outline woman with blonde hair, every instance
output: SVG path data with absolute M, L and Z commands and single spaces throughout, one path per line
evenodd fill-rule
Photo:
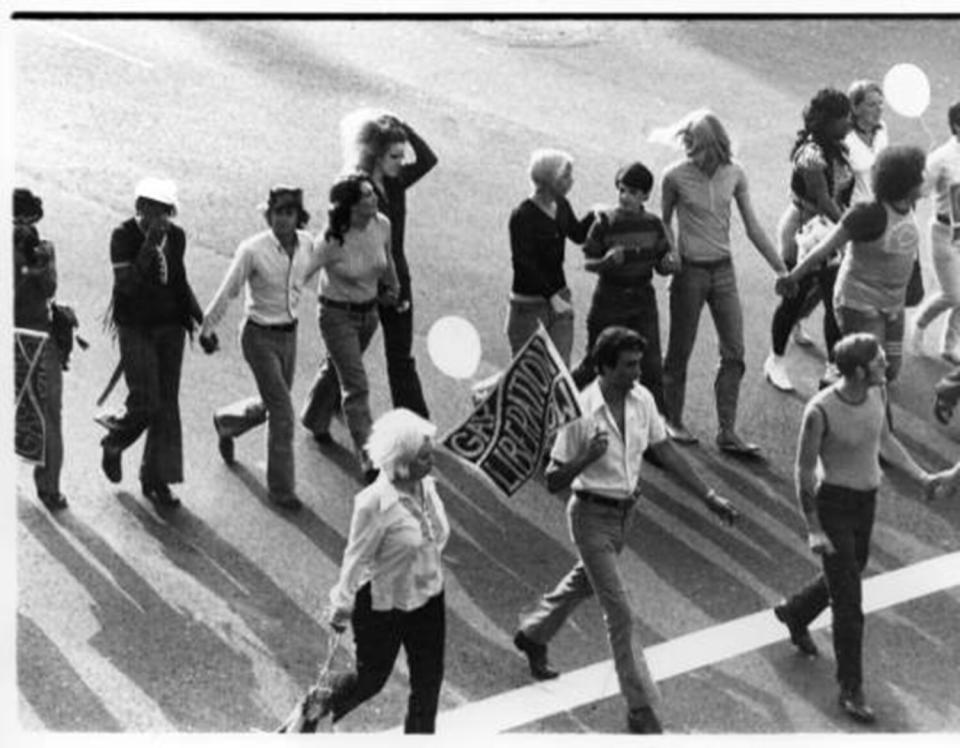
M 577 218 L 565 196 L 573 185 L 573 159 L 567 152 L 545 147 L 532 152 L 528 171 L 532 189 L 530 196 L 524 199 L 511 213 L 508 226 L 509 230 L 513 275 L 506 328 L 512 355 L 517 354 L 541 322 L 568 366 L 572 349 L 574 315 L 571 292 L 567 285 L 563 268 L 566 238 L 582 245 L 594 217 L 592 213 L 582 220 Z
M 379 202 L 379 210 L 390 220 L 391 250 L 399 282 L 399 296 L 396 305 L 380 305 L 378 309 L 383 332 L 388 375 L 393 406 L 408 408 L 428 418 L 428 412 L 412 351 L 413 329 L 413 307 L 411 277 L 404 246 L 406 210 L 406 190 L 418 181 L 438 163 L 436 155 L 410 124 L 385 111 L 373 109 L 361 109 L 350 113 L 341 121 L 340 130 L 345 172 L 359 171 L 370 177 Z M 416 159 L 413 163 L 404 163 L 408 143 Z
M 410 689 L 404 733 L 433 733 L 444 669 L 445 611 L 441 554 L 450 534 L 449 522 L 432 476 L 435 426 L 407 409 L 396 409 L 383 414 L 374 424 L 366 448 L 373 465 L 380 471 L 378 479 L 355 497 L 348 539 L 337 583 L 330 592 L 329 625 L 342 632 L 348 623 L 352 624 L 356 651 L 356 670 L 335 676 L 329 693 L 322 696 L 308 717 L 308 729 L 315 730 L 317 722 L 331 712 L 334 723 L 382 689 L 391 673 L 401 646 L 407 655 Z
M 751 242 L 778 275 L 785 271 L 782 261 L 757 219 L 750 196 L 748 180 L 743 167 L 733 158 L 730 140 L 722 123 L 713 112 L 702 110 L 689 117 L 678 133 L 686 152 L 685 158 L 667 167 L 662 177 L 662 221 L 669 234 L 674 212 L 677 216 L 677 242 L 671 242 L 679 251 L 681 266 L 670 284 L 670 330 L 663 377 L 666 425 L 669 435 L 680 443 L 695 443 L 698 439 L 686 429 L 682 421 L 688 362 L 693 349 L 704 304 L 709 306 L 717 332 L 720 360 L 714 386 L 718 421 L 717 445 L 722 451 L 741 456 L 751 456 L 759 452 L 759 446 L 744 441 L 735 431 L 740 384 L 745 370 L 742 310 L 732 258 L 730 237 L 731 205 L 735 200 Z

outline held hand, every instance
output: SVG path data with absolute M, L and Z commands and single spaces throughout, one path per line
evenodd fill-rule
M 215 332 L 205 334 L 201 332 L 199 336 L 199 342 L 201 347 L 205 354 L 210 355 L 217 351 L 219 348 L 219 343 L 218 338 Z
M 328 608 L 325 612 L 328 624 L 332 629 L 338 633 L 343 633 L 346 629 L 351 617 L 351 611 L 343 608 L 336 608 L 332 609 Z
M 729 500 L 712 492 L 707 501 L 707 508 L 716 515 L 729 526 L 733 526 L 741 514 L 738 511 Z
M 775 284 L 775 292 L 779 295 L 791 298 L 797 294 L 798 290 L 798 283 L 791 273 L 786 273 L 777 277 Z
M 618 245 L 607 250 L 603 258 L 603 263 L 608 266 L 618 266 L 623 264 L 625 256 L 625 249 L 622 245 Z
M 812 531 L 808 533 L 808 546 L 813 554 L 820 555 L 828 555 L 832 554 L 836 551 L 829 539 L 823 531 Z
M 600 458 L 607 450 L 609 439 L 607 432 L 602 429 L 598 428 L 591 438 L 586 450 L 584 458 L 588 465 Z
M 951 470 L 947 470 L 936 473 L 928 473 L 923 482 L 923 494 L 924 500 L 929 502 L 941 498 L 945 495 L 953 493 L 951 485 Z
M 679 253 L 674 251 L 670 251 L 661 259 L 661 268 L 666 273 L 675 273 L 679 271 L 682 265 Z

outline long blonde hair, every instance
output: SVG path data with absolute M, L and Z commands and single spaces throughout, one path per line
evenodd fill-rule
M 398 119 L 384 110 L 369 107 L 354 110 L 343 117 L 339 126 L 341 147 L 343 159 L 343 173 L 358 171 L 372 174 L 377 162 L 387 151 L 389 147 L 397 143 L 406 143 L 408 139 L 405 131 Z
M 686 123 L 678 132 L 686 150 L 688 156 L 694 156 L 704 152 L 710 156 L 710 160 L 718 164 L 730 164 L 732 159 L 732 148 L 730 139 L 723 125 L 717 116 L 708 110 L 703 110 L 690 119 Z

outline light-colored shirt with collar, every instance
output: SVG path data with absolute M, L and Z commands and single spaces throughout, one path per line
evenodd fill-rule
M 844 141 L 848 150 L 847 160 L 854 177 L 854 185 L 850 203 L 867 202 L 873 200 L 873 193 L 871 185 L 871 171 L 877 155 L 890 143 L 886 126 L 881 121 L 874 133 L 872 145 L 868 145 L 862 138 L 855 129 L 850 130 L 845 137 Z
M 954 136 L 933 151 L 928 154 L 926 161 L 926 190 L 934 192 L 935 208 L 935 214 L 951 216 L 951 193 L 954 193 L 953 200 L 960 200 L 956 195 L 960 188 L 960 139 Z
M 560 463 L 569 463 L 584 451 L 598 428 L 608 433 L 609 439 L 606 452 L 576 476 L 571 485 L 573 490 L 586 491 L 614 499 L 630 499 L 635 493 L 642 463 L 642 455 L 649 445 L 659 443 L 667 438 L 666 430 L 651 393 L 639 383 L 626 395 L 624 409 L 624 434 L 620 433 L 614 417 L 601 392 L 598 378 L 579 394 L 583 415 L 560 430 L 551 453 L 552 459 Z
M 677 237 L 678 249 L 682 258 L 696 262 L 712 262 L 731 258 L 730 235 L 732 200 L 748 189 L 747 176 L 738 161 L 720 165 L 712 176 L 708 176 L 689 158 L 669 166 L 664 172 L 661 181 L 664 204 L 671 197 L 677 213 Z
M 209 334 L 222 318 L 231 299 L 237 296 L 242 288 L 246 289 L 244 306 L 245 317 L 264 325 L 287 324 L 297 319 L 297 306 L 306 282 L 312 243 L 312 236 L 306 231 L 297 230 L 298 243 L 292 255 L 288 255 L 271 229 L 247 238 L 238 246 L 226 275 L 204 313 L 203 334 Z
M 383 611 L 395 609 L 406 611 L 417 609 L 443 590 L 441 552 L 450 535 L 450 527 L 433 478 L 428 476 L 420 480 L 422 499 L 402 492 L 381 473 L 377 479 L 355 497 L 347 546 L 345 550 L 338 582 L 330 591 L 329 598 L 334 608 L 340 610 L 352 610 L 356 591 L 369 581 L 371 587 L 372 610 Z

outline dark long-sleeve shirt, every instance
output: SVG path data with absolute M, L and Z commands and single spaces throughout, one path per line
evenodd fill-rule
M 180 324 L 190 330 L 193 321 L 201 322 L 202 312 L 188 282 L 184 262 L 186 241 L 184 231 L 178 226 L 170 224 L 160 248 L 149 241 L 136 220 L 132 217 L 115 229 L 111 237 L 110 254 L 114 272 L 113 304 L 113 321 L 119 325 L 143 325 Z
M 438 158 L 425 141 L 408 125 L 406 131 L 410 145 L 414 152 L 416 160 L 412 163 L 405 163 L 397 177 L 383 177 L 384 191 L 377 189 L 380 211 L 389 218 L 391 226 L 391 250 L 400 286 L 399 301 L 410 300 L 411 291 L 410 273 L 404 249 L 404 239 L 406 210 L 405 193 L 406 189 L 418 181 L 438 163 Z
M 57 286 L 57 277 L 55 260 L 51 259 L 47 264 L 28 264 L 27 245 L 31 243 L 35 244 L 39 240 L 34 227 L 17 230 L 14 235 L 14 326 L 36 330 L 49 331 L 51 318 L 50 301 L 54 297 Z
M 562 197 L 557 199 L 556 218 L 551 218 L 528 197 L 512 211 L 508 224 L 509 230 L 513 271 L 512 291 L 517 294 L 549 297 L 566 286 L 564 271 L 565 240 L 568 238 L 578 244 L 584 243 L 594 215 L 590 212 L 582 219 L 577 219 L 568 201 Z

